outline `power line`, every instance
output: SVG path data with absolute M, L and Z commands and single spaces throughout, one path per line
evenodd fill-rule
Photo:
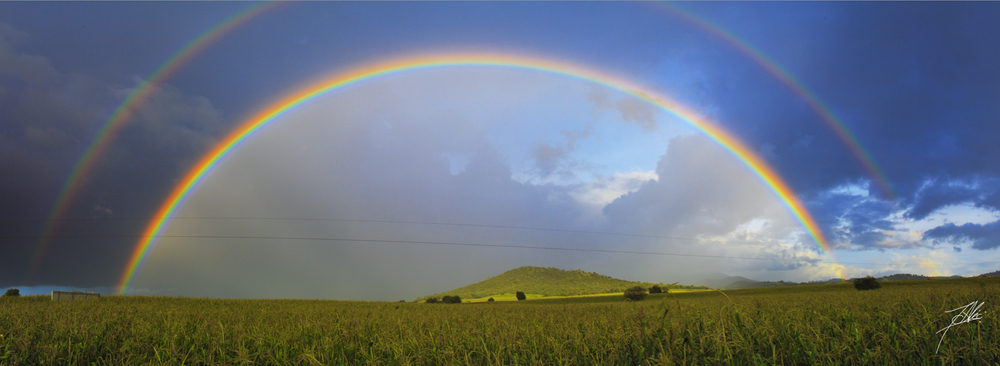
M 156 238 L 220 239 L 242 239 L 275 240 L 322 241 L 366 242 L 377 243 L 408 244 L 446 245 L 455 246 L 488 247 L 527 249 L 571 251 L 628 254 L 671 256 L 706 258 L 735 259 L 815 263 L 821 261 L 817 259 L 789 259 L 731 256 L 672 253 L 581 248 L 570 248 L 516 245 L 488 244 L 456 242 L 397 240 L 346 238 L 296 237 L 270 236 L 207 235 L 157 235 Z M 48 238 L 91 239 L 124 238 L 136 239 L 141 238 L 147 238 L 151 236 L 135 235 L 88 235 L 84 236 L 29 236 L 3 237 L 3 239 L 38 239 L 43 237 Z M 877 265 L 877 263 L 847 262 L 838 262 L 838 264 L 858 264 Z
M 473 227 L 507 229 L 575 233 L 619 236 L 690 241 L 702 241 L 703 239 L 683 237 L 667 236 L 584 230 L 561 229 L 505 225 L 478 224 L 411 221 L 387 220 L 322 218 L 296 218 L 266 217 L 170 217 L 166 220 L 260 220 L 283 221 L 315 221 L 338 222 L 384 223 L 399 224 L 428 225 L 444 226 Z M 135 217 L 131 218 L 82 218 L 51 220 L 40 219 L 34 220 L 14 220 L 1 222 L 40 222 L 63 221 L 146 221 L 159 218 L 151 217 Z M 724 241 L 728 244 L 744 244 L 755 245 L 760 243 L 737 241 Z

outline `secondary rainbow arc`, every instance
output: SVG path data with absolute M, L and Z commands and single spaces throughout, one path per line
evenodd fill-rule
M 243 141 L 254 133 L 294 108 L 329 92 L 374 78 L 412 70 L 432 68 L 464 66 L 493 66 L 542 71 L 588 81 L 627 93 L 646 101 L 676 116 L 692 126 L 727 150 L 752 171 L 777 197 L 803 227 L 831 263 L 835 261 L 824 236 L 812 216 L 790 188 L 771 166 L 745 144 L 720 126 L 681 104 L 623 79 L 569 63 L 534 57 L 506 54 L 464 53 L 410 56 L 361 67 L 334 76 L 313 84 L 287 96 L 254 115 L 203 156 L 172 191 L 148 225 L 133 252 L 119 284 L 119 294 L 125 294 L 166 223 L 190 192 L 214 166 Z M 839 266 L 835 265 L 837 271 L 839 276 Z
M 724 41 L 762 67 L 799 97 L 828 125 L 862 165 L 877 186 L 892 201 L 897 200 L 897 195 L 889 179 L 882 168 L 877 164 L 874 158 L 857 137 L 827 104 L 823 102 L 799 80 L 777 62 L 747 41 L 728 31 L 724 28 L 677 6 L 669 3 L 658 2 L 653 4 L 659 9 L 664 10 L 672 15 L 682 19 L 710 34 Z
M 138 108 L 155 93 L 156 88 L 188 62 L 224 36 L 263 13 L 278 6 L 280 2 L 268 2 L 251 4 L 216 24 L 184 45 L 130 92 L 102 126 L 71 171 L 66 181 L 60 190 L 42 232 L 41 238 L 36 246 L 29 263 L 28 275 L 37 268 L 49 243 L 48 239 L 57 230 L 60 223 L 79 193 L 86 175 L 94 168 L 96 163 L 110 145 L 114 136 L 118 134 Z

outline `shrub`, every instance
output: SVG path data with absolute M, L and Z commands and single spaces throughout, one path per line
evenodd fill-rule
M 16 297 L 20 296 L 19 289 L 15 288 L 11 288 L 7 290 L 3 296 L 6 297 Z
M 517 290 L 516 295 L 517 300 L 526 300 L 526 296 L 523 291 L 518 291 Z
M 647 296 L 646 289 L 640 286 L 635 286 L 625 290 L 624 295 L 628 300 L 633 301 L 641 301 Z
M 461 303 L 462 301 L 460 297 L 461 296 L 454 295 L 456 296 L 445 296 L 442 298 L 442 302 L 445 303 Z
M 491 302 L 495 301 L 491 296 L 487 301 L 487 302 Z
M 649 290 L 650 295 L 651 294 L 658 293 L 663 293 L 663 291 L 661 287 L 657 285 L 653 285 Z
M 857 278 L 853 280 L 854 286 L 857 290 L 872 290 L 880 288 L 881 286 L 875 278 L 871 276 L 864 276 L 866 277 Z
M 430 297 L 432 298 L 428 298 L 425 302 L 428 303 L 434 303 L 438 302 L 438 298 L 434 297 Z

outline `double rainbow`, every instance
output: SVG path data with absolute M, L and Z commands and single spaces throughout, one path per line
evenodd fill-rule
M 144 262 L 156 239 L 169 219 L 191 191 L 212 168 L 243 141 L 270 123 L 278 119 L 294 108 L 330 92 L 375 78 L 421 69 L 477 66 L 500 67 L 540 71 L 588 81 L 626 93 L 646 101 L 676 116 L 701 132 L 727 150 L 752 171 L 779 199 L 802 225 L 831 263 L 834 259 L 822 232 L 813 218 L 789 187 L 769 164 L 737 138 L 716 124 L 692 110 L 672 100 L 623 79 L 573 64 L 535 57 L 503 54 L 473 53 L 411 56 L 360 67 L 331 77 L 301 89 L 271 105 L 249 119 L 207 153 L 187 174 L 175 188 L 151 220 L 132 254 L 119 285 L 119 294 L 124 294 Z M 839 275 L 840 266 L 834 265 Z
M 277 2 L 255 3 L 231 15 L 191 40 L 164 62 L 143 82 L 131 91 L 103 125 L 72 170 L 69 177 L 57 196 L 54 206 L 43 228 L 41 238 L 37 245 L 29 263 L 29 276 L 39 265 L 49 243 L 49 239 L 56 231 L 82 187 L 85 176 L 94 168 L 99 156 L 103 155 L 113 139 L 139 107 L 155 93 L 157 85 L 161 84 L 197 55 L 226 35 L 258 16 L 281 4 Z

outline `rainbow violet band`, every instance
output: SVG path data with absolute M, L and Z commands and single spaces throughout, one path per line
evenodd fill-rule
M 841 267 L 836 264 L 825 238 L 812 216 L 774 169 L 739 139 L 706 118 L 674 101 L 620 78 L 568 63 L 535 57 L 503 54 L 465 53 L 461 54 L 443 54 L 406 57 L 360 67 L 331 77 L 294 92 L 251 117 L 212 149 L 187 173 L 154 215 L 136 246 L 120 281 L 119 294 L 125 294 L 166 223 L 185 198 L 207 173 L 246 138 L 296 107 L 334 90 L 375 78 L 420 69 L 469 66 L 489 66 L 541 71 L 588 81 L 630 94 L 656 106 L 680 118 L 726 149 L 753 172 L 778 198 L 802 225 L 834 267 L 839 277 Z

